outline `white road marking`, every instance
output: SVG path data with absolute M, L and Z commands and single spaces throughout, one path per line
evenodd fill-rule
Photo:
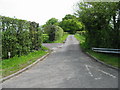
M 58 48 L 54 47 L 56 48 L 52 48 L 52 50 L 56 50 Z
M 54 54 L 56 51 L 53 51 Z
M 100 80 L 102 78 L 100 77 L 96 78 L 93 79 L 97 80 Z
M 66 78 L 68 79 L 66 80 L 69 80 L 73 77 L 70 76 Z
M 101 72 L 114 78 L 115 78 L 117 77 L 113 75 L 102 70 L 99 69 L 97 70 Z
M 60 46 L 58 46 L 58 48 L 62 48 L 64 46 L 62 45 Z
M 102 70 L 98 69 L 95 68 L 96 70 L 105 74 L 112 77 L 112 78 L 116 78 L 117 77 L 109 73 Z M 85 65 L 90 75 L 93 77 L 92 73 L 90 71 L 89 67 L 93 68 L 95 67 L 91 67 L 93 66 Z M 95 78 L 97 80 L 102 78 Z
M 50 53 L 54 53 L 54 49 L 53 51 Z
M 88 65 L 85 65 L 88 71 L 88 73 L 89 73 L 92 78 L 93 76 L 93 75 L 90 71 L 88 67 Z

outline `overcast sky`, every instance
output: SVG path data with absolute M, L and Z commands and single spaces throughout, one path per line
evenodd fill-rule
M 15 16 L 16 18 L 23 19 L 30 21 L 34 21 L 40 24 L 41 25 L 45 24 L 46 21 L 51 18 L 54 17 L 60 20 L 67 14 L 72 14 L 74 11 L 74 7 L 75 9 L 74 5 L 79 1 L 83 1 L 81 0 L 0 0 L 0 15 L 5 16 L 13 17 Z

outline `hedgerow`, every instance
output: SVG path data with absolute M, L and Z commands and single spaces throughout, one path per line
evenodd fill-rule
M 44 30 L 47 35 L 48 35 L 49 39 L 48 40 L 49 42 L 58 40 L 62 37 L 64 32 L 62 28 L 58 26 L 54 25 L 49 25 L 45 27 L 44 26 Z
M 45 43 L 49 42 L 49 38 L 48 34 L 44 34 L 42 35 L 43 39 L 43 43 Z
M 39 31 L 39 24 L 35 22 L 32 22 L 24 20 L 12 18 L 7 17 L 3 16 L 0 16 L 1 19 L 0 23 L 2 27 L 2 56 L 3 60 L 5 58 L 9 58 L 8 56 L 8 52 L 10 52 L 11 56 L 11 57 L 25 55 L 23 54 L 27 54 L 32 51 L 40 49 L 41 47 L 42 40 L 41 39 L 42 33 L 40 29 Z
M 77 31 L 76 34 L 85 35 L 86 35 L 86 31 Z
M 58 26 L 54 27 L 56 28 L 55 35 L 55 40 L 58 40 L 62 38 L 63 36 L 64 31 L 63 30 L 61 27 Z

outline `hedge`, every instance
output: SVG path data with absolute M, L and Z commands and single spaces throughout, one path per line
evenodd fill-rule
M 58 26 L 56 26 L 55 29 L 56 29 L 55 34 L 55 41 L 61 39 L 63 36 L 64 32 L 62 28 Z
M 42 34 L 43 39 L 43 43 L 45 43 L 49 42 L 49 38 L 48 34 Z
M 76 34 L 85 35 L 86 35 L 86 31 L 77 31 Z
M 44 26 L 44 30 L 45 34 L 47 34 L 49 38 L 49 42 L 58 40 L 62 37 L 64 32 L 62 28 L 58 26 L 54 25 L 49 25 L 45 27 Z
M 11 57 L 25 55 L 23 54 L 27 54 L 32 51 L 37 50 L 41 48 L 41 42 L 42 44 L 41 36 L 42 32 L 39 29 L 39 24 L 35 22 L 32 22 L 24 20 L 12 18 L 7 17 L 3 16 L 0 16 L 1 19 L 0 23 L 2 27 L 1 26 L 2 30 L 2 56 L 3 60 L 5 58 L 9 58 L 8 53 L 9 51 L 11 55 Z

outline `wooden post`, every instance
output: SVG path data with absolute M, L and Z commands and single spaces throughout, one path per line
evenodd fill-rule
M 9 51 L 8 53 L 9 59 L 11 55 L 11 54 Z

